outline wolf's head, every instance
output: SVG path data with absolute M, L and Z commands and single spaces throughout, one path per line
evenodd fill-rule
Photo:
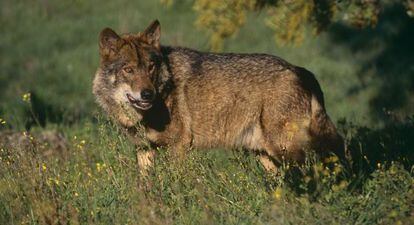
M 162 58 L 160 50 L 160 23 L 156 20 L 150 24 L 146 30 L 137 34 L 129 34 L 120 36 L 108 27 L 101 31 L 99 39 L 100 66 L 95 76 L 93 87 L 93 92 L 101 106 L 113 117 L 124 126 L 131 127 L 141 120 L 144 112 L 152 107 L 153 102 L 157 94 L 155 83 L 160 70 Z

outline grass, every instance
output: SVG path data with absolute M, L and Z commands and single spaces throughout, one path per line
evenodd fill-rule
M 247 23 L 235 37 L 226 41 L 225 51 L 240 52 L 264 52 L 278 55 L 315 73 L 325 93 L 328 111 L 337 123 L 342 134 L 346 139 L 351 158 L 341 165 L 335 158 L 322 162 L 311 155 L 307 164 L 300 166 L 284 165 L 277 175 L 267 174 L 253 155 L 240 150 L 199 150 L 190 153 L 185 161 L 177 162 L 169 157 L 168 151 L 161 149 L 154 167 L 147 178 L 140 177 L 137 168 L 134 148 L 110 121 L 101 115 L 91 93 L 91 81 L 98 63 L 97 35 L 102 28 L 108 26 L 120 32 L 140 31 L 154 18 L 160 19 L 162 26 L 162 43 L 185 46 L 208 51 L 207 34 L 197 30 L 192 23 L 197 15 L 191 10 L 191 1 L 184 1 L 169 8 L 163 7 L 156 1 L 43 1 L 30 2 L 5 0 L 0 3 L 0 122 L 0 224 L 414 224 L 414 118 L 405 116 L 413 115 L 411 82 L 412 66 L 412 52 L 401 50 L 412 35 L 405 27 L 413 23 L 404 18 L 389 16 L 379 22 L 378 28 L 356 32 L 338 24 L 318 38 L 310 37 L 299 47 L 275 45 L 272 31 L 263 25 L 264 13 L 251 14 Z M 389 92 L 385 102 L 378 101 Z
M 378 153 L 387 153 L 377 148 L 365 149 L 368 144 L 381 142 L 382 137 L 376 136 L 375 131 L 366 132 L 370 138 L 358 139 L 361 155 L 353 157 L 353 161 L 342 165 L 334 156 L 322 162 L 313 157 L 303 166 L 284 165 L 278 175 L 266 173 L 254 156 L 240 150 L 225 151 L 221 150 L 191 152 L 183 162 L 171 159 L 167 151 L 159 150 L 159 156 L 148 177 L 141 177 L 138 173 L 134 149 L 110 121 L 101 120 L 97 124 L 87 123 L 74 128 L 60 130 L 67 138 L 55 139 L 59 132 L 46 133 L 42 128 L 31 132 L 8 134 L 14 137 L 4 141 L 0 153 L 0 223 L 5 224 L 56 224 L 60 223 L 81 224 L 412 224 L 414 220 L 414 180 L 413 153 L 401 151 L 393 151 L 394 161 L 377 158 Z M 407 129 L 398 126 L 380 134 L 398 136 L 404 143 L 397 147 L 406 148 L 412 144 L 412 136 L 403 135 Z M 384 142 L 382 149 L 392 149 L 396 147 L 393 143 Z M 348 139 L 349 143 L 355 142 L 353 134 Z M 414 125 L 412 120 L 409 130 L 414 130 Z

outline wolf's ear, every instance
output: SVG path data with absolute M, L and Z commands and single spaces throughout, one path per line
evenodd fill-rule
M 121 47 L 123 43 L 123 42 L 122 38 L 117 35 L 113 30 L 109 28 L 104 28 L 101 32 L 99 36 L 99 43 L 100 53 L 102 57 L 109 57 L 115 55 Z
M 154 20 L 145 30 L 141 35 L 143 35 L 142 36 L 148 44 L 152 45 L 156 48 L 159 49 L 160 47 L 160 37 L 161 31 L 160 24 L 158 20 Z

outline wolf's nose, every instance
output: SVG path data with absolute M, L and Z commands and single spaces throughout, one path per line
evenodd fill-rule
M 149 89 L 144 89 L 141 93 L 141 98 L 144 100 L 149 100 L 147 101 L 153 100 L 154 96 L 154 91 L 153 91 Z

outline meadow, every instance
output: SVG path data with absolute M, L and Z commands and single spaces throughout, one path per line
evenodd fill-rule
M 97 36 L 103 27 L 110 27 L 121 33 L 142 31 L 155 17 L 161 21 L 162 41 L 165 45 L 177 45 L 208 51 L 208 34 L 194 26 L 193 22 L 197 16 L 191 9 L 191 1 L 183 1 L 169 8 L 157 1 L 80 1 L 19 1 L 5 0 L 0 3 L 0 162 L 0 224 L 414 224 L 414 86 L 413 19 L 403 16 L 399 7 L 388 7 L 377 27 L 357 30 L 336 23 L 326 32 L 316 37 L 309 35 L 300 46 L 277 46 L 272 31 L 263 24 L 263 12 L 250 14 L 246 24 L 235 37 L 226 40 L 223 52 L 261 52 L 277 55 L 293 63 L 307 68 L 316 75 L 325 94 L 327 109 L 346 141 L 349 158 L 347 162 L 341 162 L 334 156 L 322 161 L 311 155 L 304 165 L 283 165 L 278 174 L 268 174 L 253 155 L 240 149 L 197 150 L 190 153 L 185 161 L 179 162 L 170 159 L 167 149 L 159 149 L 160 155 L 148 177 L 139 176 L 135 156 L 136 150 L 98 108 L 91 93 L 92 78 L 99 62 Z

